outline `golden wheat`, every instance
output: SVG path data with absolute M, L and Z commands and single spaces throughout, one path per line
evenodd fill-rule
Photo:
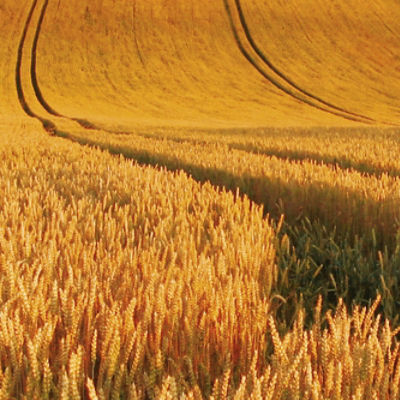
M 242 2 L 245 19 L 251 21 L 252 45 L 232 1 L 137 0 L 29 1 L 3 0 L 0 5 L 0 177 L 0 399 L 183 400 L 323 400 L 400 399 L 400 358 L 399 330 L 376 313 L 380 297 L 369 308 L 357 306 L 349 312 L 341 300 L 336 309 L 322 314 L 322 297 L 316 304 L 313 323 L 305 328 L 306 312 L 300 305 L 293 325 L 286 325 L 276 317 L 282 300 L 277 285 L 280 276 L 275 255 L 282 219 L 274 231 L 264 211 L 293 222 L 310 216 L 349 235 L 377 235 L 383 246 L 397 244 L 400 193 L 397 131 L 380 128 L 360 129 L 360 123 L 389 125 L 399 121 L 399 75 L 397 51 L 400 9 L 394 0 L 333 2 L 301 0 L 289 2 L 250 0 Z M 346 130 L 257 130 L 242 136 L 241 128 L 266 126 L 345 126 Z M 44 134 L 30 114 L 52 126 L 51 132 L 107 151 L 86 147 Z M 264 72 L 275 75 L 260 53 L 264 52 L 289 79 L 278 76 L 278 86 Z M 103 127 L 134 133 L 119 135 L 97 129 L 85 131 L 76 123 L 93 128 L 92 120 Z M 388 254 L 386 250 L 377 256 L 383 270 Z M 162 167 L 140 166 L 128 158 Z M 285 235 L 279 246 L 292 246 Z M 40 25 L 42 7 L 48 5 Z
M 227 192 L 217 191 L 209 184 L 199 185 L 182 173 L 175 174 L 137 166 L 131 162 L 56 139 L 49 139 L 39 133 L 11 141 L 2 135 L 1 150 L 2 158 L 0 251 L 2 308 L 0 314 L 2 323 L 0 354 L 1 364 L 8 368 L 2 380 L 2 388 L 9 396 L 80 398 L 84 385 L 93 394 L 88 378 L 92 379 L 99 396 L 118 398 L 118 393 L 128 393 L 134 382 L 137 391 L 155 397 L 155 388 L 166 372 L 183 374 L 185 355 L 189 363 L 193 385 L 200 367 L 212 378 L 220 373 L 228 359 L 244 370 L 250 362 L 248 355 L 257 350 L 261 353 L 266 350 L 265 332 L 267 324 L 270 294 L 276 278 L 273 242 L 275 234 L 262 215 L 262 209 Z
M 290 161 L 275 157 L 230 148 L 229 145 L 217 142 L 211 143 L 176 142 L 175 140 L 146 138 L 133 134 L 128 135 L 97 132 L 93 133 L 82 132 L 69 135 L 71 139 L 103 148 L 146 163 L 164 165 L 171 169 L 183 169 L 200 180 L 211 180 L 214 184 L 230 188 L 238 188 L 258 204 L 263 204 L 267 210 L 275 215 L 284 214 L 287 221 L 293 221 L 304 216 L 319 219 L 325 224 L 337 227 L 340 231 L 359 235 L 374 230 L 377 235 L 388 243 L 393 242 L 398 229 L 399 214 L 397 205 L 400 199 L 400 186 L 398 177 L 392 177 L 385 173 L 378 175 L 366 175 L 359 171 L 341 168 L 335 165 L 320 164 L 312 160 Z M 384 160 L 391 163 L 387 153 Z
M 321 301 L 317 304 L 314 324 L 310 330 L 304 328 L 304 314 L 300 312 L 294 325 L 283 337 L 278 333 L 271 306 L 271 296 L 277 274 L 274 257 L 274 233 L 262 215 L 262 209 L 228 192 L 215 190 L 210 184 L 199 185 L 182 173 L 175 174 L 138 166 L 122 158 L 36 133 L 21 138 L 1 136 L 2 178 L 0 257 L 1 273 L 0 291 L 2 298 L 0 348 L 2 398 L 16 397 L 80 399 L 83 395 L 91 398 L 216 399 L 334 399 L 397 398 L 400 373 L 399 348 L 396 339 L 397 331 L 374 315 L 379 298 L 370 309 L 356 307 L 350 316 L 341 302 L 334 314 L 325 315 L 327 327 L 321 329 Z M 268 337 L 273 345 L 271 357 L 265 357 L 271 350 Z
M 400 176 L 400 165 L 397 155 L 400 150 L 400 144 L 397 130 L 392 128 L 369 128 L 365 127 L 353 128 L 319 128 L 303 128 L 291 129 L 285 128 L 275 129 L 271 128 L 245 129 L 228 129 L 213 131 L 209 130 L 160 128 L 156 129 L 143 129 L 141 135 L 147 138 L 172 140 L 178 143 L 185 142 L 200 144 L 224 144 L 233 149 L 242 150 L 257 154 L 262 154 L 294 161 L 314 161 L 321 164 L 327 164 L 342 168 L 353 169 L 362 173 L 380 175 L 384 173 L 393 176 Z

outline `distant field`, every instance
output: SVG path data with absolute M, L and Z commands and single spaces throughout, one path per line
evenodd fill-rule
M 396 0 L 293 0 L 289 1 L 235 0 L 1 0 L 0 13 L 0 399 L 271 400 L 400 400 L 400 160 L 400 3 Z

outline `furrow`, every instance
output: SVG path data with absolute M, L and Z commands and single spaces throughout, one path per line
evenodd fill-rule
M 272 71 L 286 82 L 292 87 L 308 97 L 315 100 L 323 105 L 333 109 L 337 111 L 342 112 L 351 116 L 363 119 L 370 122 L 376 123 L 377 121 L 367 116 L 353 112 L 333 104 L 325 100 L 318 96 L 313 94 L 307 90 L 302 88 L 292 80 L 288 77 L 273 64 L 260 48 L 255 41 L 250 33 L 250 29 L 244 14 L 241 4 L 241 0 L 235 0 L 235 2 L 239 16 L 240 22 L 246 37 L 248 41 L 252 48 L 255 52 L 261 59 Z
M 41 12 L 36 29 L 31 51 L 31 66 L 30 70 L 31 78 L 31 82 L 37 99 L 43 108 L 50 114 L 54 116 L 61 117 L 65 117 L 59 113 L 52 108 L 44 98 L 43 94 L 40 88 L 38 83 L 36 67 L 37 65 L 37 48 L 40 35 L 44 18 L 48 5 L 49 1 L 45 0 L 42 7 Z
M 223 0 L 230 24 L 232 32 L 239 49 L 242 54 L 260 74 L 272 84 L 280 90 L 295 99 L 301 102 L 319 110 L 352 121 L 365 124 L 380 124 L 394 125 L 389 123 L 377 121 L 365 116 L 347 111 L 322 100 L 301 88 L 289 79 L 270 62 L 256 45 L 251 35 L 240 4 L 235 1 L 235 8 L 243 30 L 250 47 L 261 60 L 262 64 L 268 68 L 274 74 L 280 79 L 284 80 L 285 84 L 281 83 L 263 68 L 257 62 L 246 48 L 240 37 L 239 31 L 236 26 L 229 0 Z M 290 85 L 287 88 L 286 84 Z
M 36 98 L 43 108 L 50 114 L 57 117 L 67 119 L 73 121 L 77 123 L 81 126 L 86 129 L 100 129 L 92 123 L 88 121 L 79 118 L 71 117 L 64 115 L 55 110 L 45 99 L 42 91 L 41 91 L 37 76 L 37 49 L 44 20 L 49 3 L 49 0 L 45 0 L 42 7 L 40 16 L 37 24 L 34 38 L 31 51 L 31 66 L 30 70 L 32 86 L 34 90 Z
M 293 90 L 287 88 L 269 74 L 262 68 L 258 64 L 246 49 L 240 38 L 238 31 L 236 27 L 228 0 L 224 0 L 225 8 L 227 12 L 230 23 L 231 29 L 239 49 L 242 54 L 259 73 L 274 86 L 283 92 L 300 102 L 308 105 L 321 111 L 326 112 L 355 122 L 368 123 L 363 120 L 355 117 L 344 115 L 338 112 L 328 110 L 323 107 L 313 103 L 313 102 L 306 99 L 301 95 L 296 94 Z
M 33 0 L 26 20 L 24 26 L 18 46 L 17 57 L 15 72 L 15 80 L 17 93 L 20 104 L 25 113 L 30 117 L 34 118 L 40 121 L 46 131 L 50 132 L 54 132 L 56 127 L 55 127 L 54 123 L 42 117 L 35 113 L 29 105 L 26 99 L 22 84 L 22 70 L 23 52 L 25 45 L 27 35 L 38 0 Z

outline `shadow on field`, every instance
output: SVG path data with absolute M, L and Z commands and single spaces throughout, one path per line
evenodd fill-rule
M 394 215 L 381 213 L 383 206 L 353 191 L 343 192 L 335 186 L 322 186 L 317 183 L 308 183 L 304 185 L 265 177 L 241 176 L 232 174 L 220 169 L 203 167 L 183 162 L 177 158 L 151 152 L 98 142 L 93 139 L 75 137 L 67 133 L 56 132 L 57 135 L 81 144 L 96 147 L 107 151 L 115 155 L 122 155 L 143 165 L 164 168 L 170 171 L 183 170 L 200 183 L 209 182 L 217 187 L 247 195 L 254 202 L 263 206 L 273 219 L 272 224 L 285 213 L 285 223 L 277 236 L 275 245 L 280 273 L 273 298 L 278 318 L 284 326 L 296 316 L 298 310 L 303 306 L 308 310 L 312 309 L 319 295 L 324 297 L 324 309 L 328 310 L 336 305 L 339 298 L 343 298 L 348 307 L 353 304 L 370 305 L 379 292 L 383 298 L 379 310 L 395 323 L 399 322 L 398 309 L 400 305 L 400 293 L 397 288 L 400 283 L 400 248 L 396 234 Z M 385 205 L 386 211 L 391 209 L 390 205 Z
M 320 222 L 329 229 L 335 229 L 339 235 L 348 237 L 363 236 L 367 233 L 374 231 L 374 239 L 378 246 L 392 248 L 395 243 L 395 239 L 398 229 L 398 207 L 389 200 L 379 202 L 355 190 L 351 190 L 320 182 L 287 182 L 278 178 L 272 179 L 266 176 L 236 175 L 221 169 L 188 163 L 178 158 L 157 152 L 131 148 L 87 138 L 77 137 L 68 133 L 59 132 L 55 134 L 82 144 L 97 147 L 116 155 L 122 155 L 141 164 L 163 168 L 172 171 L 182 170 L 192 176 L 196 181 L 204 183 L 208 181 L 215 186 L 247 195 L 253 202 L 264 206 L 264 211 L 274 218 L 279 218 L 283 213 L 287 224 L 293 225 L 304 218 Z
M 318 165 L 326 165 L 338 168 L 352 170 L 366 175 L 379 177 L 383 174 L 394 177 L 400 176 L 400 169 L 391 165 L 387 166 L 380 166 L 365 162 L 359 162 L 350 157 L 342 156 L 335 156 L 328 153 L 324 153 L 322 149 L 318 151 L 282 149 L 278 147 L 270 146 L 261 146 L 256 144 L 243 142 L 235 142 L 233 138 L 232 142 L 222 142 L 232 149 L 244 151 L 250 153 L 279 158 L 283 160 L 303 162 L 303 161 L 314 162 Z M 166 139 L 178 143 L 193 143 L 198 144 L 219 142 L 220 136 L 218 130 L 215 135 L 215 140 L 202 140 L 200 134 L 198 138 L 180 136 L 176 137 L 160 133 L 134 133 L 140 136 L 152 139 Z M 262 138 L 262 134 L 255 130 L 257 137 Z M 271 133 L 268 131 L 268 137 L 271 137 Z M 246 136 L 242 131 L 241 136 Z M 225 135 L 222 132 L 222 137 Z M 287 138 L 288 142 L 291 139 Z

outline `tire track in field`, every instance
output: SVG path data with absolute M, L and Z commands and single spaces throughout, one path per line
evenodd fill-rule
M 346 115 L 344 115 L 340 112 L 330 110 L 323 106 L 316 104 L 312 101 L 304 97 L 304 95 L 296 93 L 293 89 L 287 88 L 270 74 L 260 67 L 256 61 L 252 56 L 246 49 L 240 37 L 239 32 L 236 27 L 230 5 L 229 4 L 229 0 L 223 0 L 227 12 L 233 35 L 240 51 L 243 55 L 262 76 L 277 88 L 293 98 L 300 102 L 308 105 L 321 111 L 325 112 L 356 122 L 367 123 L 365 124 L 371 123 L 360 118 Z
M 46 119 L 35 113 L 32 109 L 27 102 L 25 94 L 23 89 L 22 82 L 22 70 L 23 52 L 25 45 L 27 34 L 30 27 L 33 15 L 38 3 L 38 0 L 33 0 L 27 18 L 26 18 L 21 36 L 18 46 L 17 57 L 15 72 L 15 80 L 18 98 L 19 101 L 22 108 L 27 115 L 40 121 L 44 129 L 52 134 L 57 129 L 53 122 Z
M 47 9 L 49 4 L 49 0 L 44 0 L 36 28 L 31 50 L 31 66 L 30 71 L 32 87 L 33 87 L 36 97 L 38 101 L 45 110 L 50 114 L 56 117 L 67 119 L 71 120 L 77 123 L 86 129 L 99 129 L 92 123 L 86 120 L 78 118 L 66 116 L 56 111 L 45 99 L 43 93 L 40 88 L 38 81 L 37 74 L 37 49 L 40 36 L 42 29 L 43 23 Z
M 330 103 L 302 88 L 289 78 L 281 71 L 268 59 L 255 42 L 252 36 L 241 6 L 240 0 L 234 0 L 234 7 L 230 6 L 229 0 L 223 0 L 228 16 L 233 34 L 240 51 L 244 56 L 260 74 L 276 87 L 293 98 L 312 107 L 331 114 L 356 122 L 360 122 L 364 124 L 374 124 L 395 125 L 390 123 L 376 120 L 367 116 L 349 111 L 343 108 Z M 246 48 L 240 37 L 239 31 L 235 23 L 232 8 L 236 10 L 239 21 L 249 46 L 257 56 L 259 58 L 259 64 L 254 58 Z M 259 65 L 260 63 L 270 71 L 270 74 L 265 69 Z
M 36 28 L 32 28 L 33 23 L 32 20 L 36 9 L 38 8 L 39 0 L 32 0 L 31 6 L 27 17 L 24 26 L 18 46 L 17 59 L 15 71 L 15 80 L 18 97 L 21 107 L 27 115 L 40 121 L 46 131 L 52 134 L 56 134 L 60 133 L 56 124 L 52 121 L 41 116 L 33 111 L 26 98 L 22 83 L 22 64 L 24 56 L 24 50 L 27 45 L 26 40 L 29 29 L 35 29 L 34 36 L 30 53 L 30 80 L 36 99 L 44 110 L 49 114 L 55 117 L 75 122 L 85 129 L 102 131 L 115 134 L 121 132 L 107 129 L 96 125 L 88 120 L 69 116 L 62 114 L 55 110 L 46 100 L 40 88 L 37 75 L 37 49 L 44 20 L 49 3 L 49 0 L 44 0 L 36 26 Z
M 29 29 L 31 29 L 33 22 L 33 16 L 39 4 L 39 0 L 33 0 L 27 17 L 25 21 L 20 40 L 18 45 L 17 58 L 15 70 L 15 83 L 19 102 L 26 115 L 39 120 L 46 131 L 52 134 L 56 133 L 57 127 L 54 122 L 37 114 L 28 103 L 22 83 L 22 66 L 24 55 L 24 50 L 26 46 L 26 41 Z M 66 116 L 53 109 L 45 99 L 39 85 L 37 75 L 37 48 L 44 19 L 49 2 L 49 0 L 44 0 L 36 26 L 30 54 L 31 58 L 30 69 L 30 80 L 37 100 L 46 112 L 53 116 L 70 120 L 77 123 L 86 129 L 99 129 L 92 123 L 87 120 Z
M 308 97 L 309 97 L 326 106 L 340 112 L 359 118 L 366 119 L 367 121 L 376 122 L 371 118 L 361 114 L 355 113 L 341 107 L 337 106 L 306 90 L 302 88 L 276 67 L 268 58 L 260 48 L 255 41 L 250 33 L 250 29 L 244 14 L 243 9 L 241 5 L 241 0 L 234 0 L 238 11 L 241 24 L 246 37 L 249 43 L 253 49 L 256 53 L 271 70 L 291 86 Z

